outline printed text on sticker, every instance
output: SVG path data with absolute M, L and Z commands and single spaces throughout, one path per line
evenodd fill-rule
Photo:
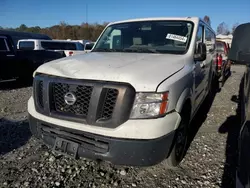
M 187 39 L 188 38 L 183 36 L 172 34 L 167 34 L 166 39 L 169 39 L 179 41 L 185 43 Z

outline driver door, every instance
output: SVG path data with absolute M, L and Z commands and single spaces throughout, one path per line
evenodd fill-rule
M 193 70 L 194 78 L 194 90 L 195 96 L 194 103 L 195 111 L 197 110 L 203 99 L 205 95 L 205 78 L 206 74 L 205 63 L 206 59 L 205 61 L 198 61 L 194 62 L 194 72 Z M 201 24 L 200 23 L 198 30 L 196 38 L 196 49 L 197 47 L 199 42 L 204 42 L 204 26 Z
M 15 55 L 11 48 L 8 44 L 7 37 L 3 36 L 0 36 L 0 80 L 3 80 L 12 79 L 14 75 L 13 75 L 15 71 L 13 70 L 17 67 L 12 66 L 15 64 Z

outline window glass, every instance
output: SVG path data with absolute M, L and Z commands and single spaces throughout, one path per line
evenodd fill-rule
M 213 52 L 215 49 L 215 41 L 216 39 L 214 33 L 212 32 L 207 28 L 205 30 L 205 42 L 207 50 L 207 52 Z
M 77 43 L 78 49 L 79 50 L 84 50 L 84 45 L 80 43 Z
M 202 42 L 203 42 L 204 34 L 204 27 L 201 25 L 199 25 L 199 26 L 196 37 L 196 51 L 197 53 L 198 45 L 201 41 Z
M 92 50 L 93 47 L 95 43 L 91 42 L 93 43 L 86 43 L 85 46 L 85 50 Z
M 34 48 L 34 42 L 32 41 L 27 41 L 23 42 L 19 42 L 19 49 L 24 50 L 33 50 Z
M 196 37 L 196 42 L 198 45 L 199 42 L 203 42 L 203 26 L 200 25 L 198 29 L 198 31 Z
M 192 34 L 192 30 L 193 24 L 189 22 L 183 21 L 137 21 L 139 22 L 120 23 L 112 25 L 106 28 L 104 32 L 98 41 L 93 51 L 112 52 L 132 52 L 141 53 L 145 52 L 160 53 L 167 53 L 182 54 L 188 49 Z
M 221 42 L 216 42 L 216 51 L 219 52 L 224 52 L 224 44 Z
M 7 51 L 7 47 L 5 41 L 5 39 L 4 38 L 0 38 L 0 51 Z

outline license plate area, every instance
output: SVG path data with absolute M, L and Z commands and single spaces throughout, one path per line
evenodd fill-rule
M 77 158 L 77 153 L 79 145 L 78 143 L 72 142 L 72 141 L 57 137 L 54 144 L 53 149 L 56 152 L 60 154 L 62 154 L 68 156 L 72 158 Z

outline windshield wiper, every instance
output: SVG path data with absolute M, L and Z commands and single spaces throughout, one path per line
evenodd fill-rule
M 116 52 L 120 50 L 112 49 L 102 48 L 98 48 L 92 51 L 97 52 Z
M 93 50 L 93 52 L 133 52 L 137 53 L 135 52 L 140 53 L 158 53 L 158 51 L 154 49 L 151 49 L 139 47 L 137 49 L 137 47 L 135 48 L 126 48 L 121 50 L 115 49 L 99 48 Z
M 137 48 L 126 48 L 122 50 L 125 52 L 136 52 L 141 53 L 139 52 L 144 53 L 158 53 L 158 51 L 154 49 L 144 48 L 137 47 L 139 48 L 135 47 Z

